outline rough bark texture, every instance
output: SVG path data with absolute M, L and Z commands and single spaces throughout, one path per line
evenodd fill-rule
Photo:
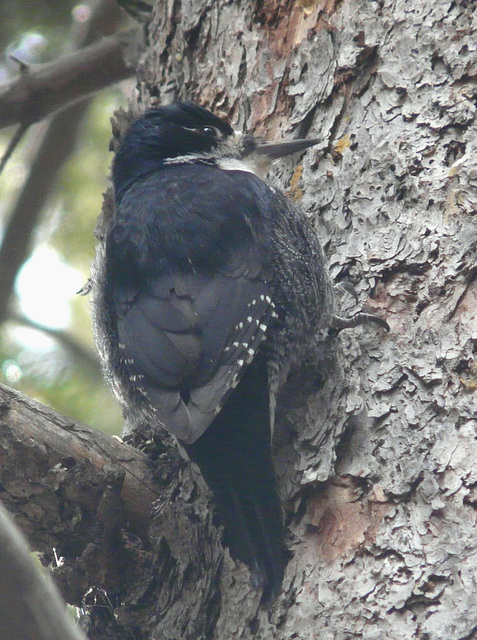
M 119 638 L 183 640 L 209 639 L 320 640 L 376 639 L 465 640 L 477 635 L 477 453 L 476 274 L 477 230 L 472 216 L 477 212 L 476 109 L 477 87 L 477 19 L 473 2 L 384 0 L 286 1 L 165 0 L 157 3 L 148 30 L 148 51 L 140 67 L 136 111 L 172 98 L 190 98 L 232 119 L 234 126 L 274 138 L 292 135 L 322 137 L 322 147 L 308 152 L 299 166 L 284 161 L 271 177 L 313 216 L 335 280 L 353 283 L 363 306 L 385 318 L 392 327 L 389 335 L 370 327 L 344 331 L 324 345 L 318 365 L 311 362 L 290 384 L 281 399 L 276 436 L 276 461 L 289 532 L 290 558 L 281 595 L 270 611 L 259 607 L 259 595 L 250 590 L 246 569 L 237 567 L 220 548 L 220 536 L 211 521 L 209 500 L 194 472 L 167 451 L 165 469 L 180 471 L 167 476 L 167 488 L 149 531 L 147 551 L 137 552 L 135 575 L 123 576 L 115 616 L 90 629 L 90 638 Z M 113 592 L 106 575 L 99 575 L 96 585 Z M 124 126 L 124 114 L 118 115 L 118 131 Z
M 282 164 L 273 177 L 314 216 L 335 280 L 351 280 L 364 304 L 387 319 L 392 331 L 385 336 L 367 328 L 343 332 L 331 346 L 330 360 L 321 370 L 322 388 L 291 412 L 282 402 L 277 456 L 283 496 L 287 503 L 292 558 L 285 578 L 284 594 L 269 614 L 255 611 L 243 600 L 240 615 L 222 606 L 213 638 L 389 638 L 464 639 L 477 632 L 477 615 L 474 604 L 477 593 L 475 362 L 474 349 L 477 327 L 475 314 L 476 182 L 477 19 L 473 2 L 430 1 L 259 2 L 171 1 L 159 3 L 149 28 L 149 51 L 141 68 L 138 100 L 141 110 L 153 102 L 188 96 L 230 117 L 236 126 L 277 138 L 293 133 L 323 138 L 322 149 L 308 152 L 302 165 Z

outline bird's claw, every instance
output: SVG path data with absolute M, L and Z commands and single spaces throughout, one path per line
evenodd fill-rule
M 344 329 L 357 327 L 358 326 L 372 324 L 376 324 L 384 329 L 388 332 L 390 331 L 390 327 L 386 321 L 377 315 L 362 312 L 347 318 L 336 315 L 332 315 L 331 327 L 339 332 Z

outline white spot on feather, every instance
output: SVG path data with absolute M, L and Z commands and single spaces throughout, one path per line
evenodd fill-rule
M 221 169 L 227 171 L 243 171 L 251 173 L 255 173 L 253 169 L 250 165 L 243 161 L 235 158 L 222 158 L 217 160 L 217 166 Z

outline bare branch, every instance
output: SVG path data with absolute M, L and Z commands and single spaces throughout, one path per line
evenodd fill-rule
M 62 540 L 79 537 L 78 527 L 82 519 L 82 534 L 86 539 L 93 522 L 97 523 L 97 510 L 108 487 L 114 485 L 116 493 L 116 513 L 122 515 L 139 534 L 146 534 L 152 501 L 161 495 L 154 487 L 147 455 L 85 425 L 73 421 L 8 387 L 0 384 L 0 495 L 6 507 L 13 515 L 35 549 L 48 552 Z M 77 501 L 74 514 L 68 506 L 72 501 Z M 84 512 L 80 519 L 79 512 Z
M 58 172 L 75 147 L 76 139 L 87 105 L 87 98 L 71 105 L 53 117 L 44 131 L 40 134 L 41 140 L 39 144 L 27 178 L 11 213 L 4 233 L 0 253 L 0 323 L 7 318 L 14 282 L 19 269 L 31 251 L 31 240 L 44 208 Z M 84 23 L 75 23 L 71 30 L 70 42 L 73 48 L 80 48 L 90 44 L 101 34 L 110 34 L 116 30 L 121 19 L 121 11 L 114 0 L 100 0 L 91 3 L 92 10 L 90 19 Z
M 103 38 L 84 48 L 64 56 L 53 62 L 24 69 L 13 81 L 0 88 L 0 128 L 17 123 L 32 124 L 65 107 L 87 96 L 133 75 L 138 60 L 140 32 L 138 28 Z M 125 56 L 125 48 L 138 54 Z
M 86 366 L 90 370 L 98 375 L 100 374 L 99 360 L 95 353 L 91 350 L 84 346 L 67 331 L 59 329 L 55 329 L 38 323 L 33 321 L 27 317 L 13 311 L 8 314 L 8 320 L 36 330 L 40 331 L 54 339 L 82 364 L 82 366 Z
M 6 164 L 21 140 L 28 129 L 29 125 L 22 123 L 17 129 L 6 150 L 4 154 L 0 160 L 0 175 L 3 170 Z
M 52 119 L 44 134 L 26 181 L 16 202 L 7 225 L 0 250 L 0 323 L 7 319 L 10 301 L 16 276 L 21 266 L 30 254 L 31 242 L 35 228 L 39 222 L 56 176 L 75 146 L 76 138 L 87 104 L 83 101 L 69 107 Z

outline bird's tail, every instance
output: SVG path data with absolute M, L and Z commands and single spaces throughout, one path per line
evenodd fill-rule
M 265 363 L 258 358 L 248 368 L 236 389 L 207 431 L 192 445 L 186 447 L 190 458 L 198 464 L 205 480 L 213 493 L 219 518 L 224 527 L 225 543 L 229 546 L 232 556 L 244 562 L 250 569 L 254 586 L 263 589 L 262 601 L 271 601 L 277 596 L 281 586 L 284 570 L 283 543 L 284 528 L 280 501 L 276 491 L 275 478 L 270 447 L 270 427 L 268 381 Z

